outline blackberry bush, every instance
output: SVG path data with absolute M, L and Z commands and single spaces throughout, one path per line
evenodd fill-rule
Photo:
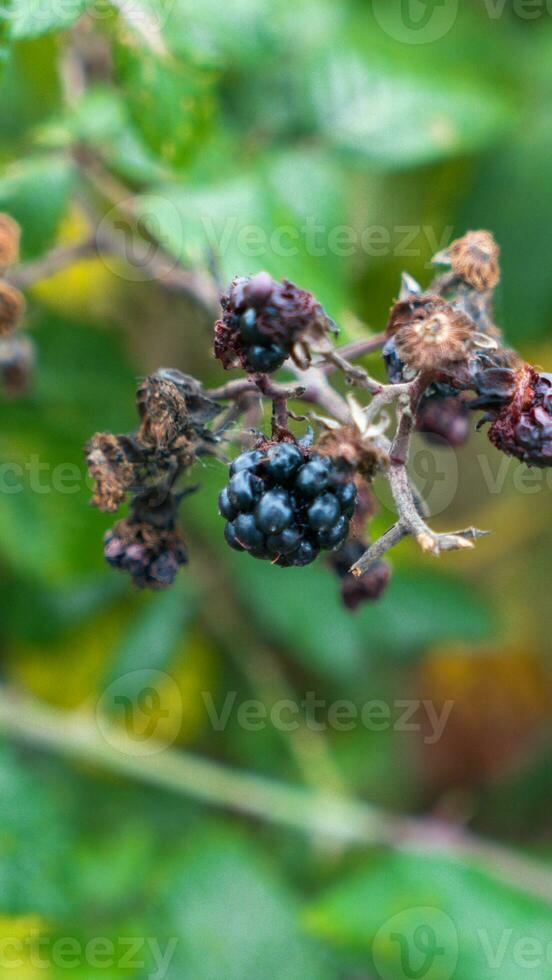
M 177 490 L 177 482 L 206 453 L 227 464 L 234 441 L 241 447 L 230 466 L 229 483 L 219 492 L 218 509 L 225 522 L 224 537 L 232 549 L 285 568 L 310 565 L 323 551 L 339 580 L 342 602 L 352 611 L 384 594 L 391 570 L 381 557 L 404 538 L 412 536 L 423 550 L 435 555 L 444 551 L 470 548 L 485 532 L 472 527 L 450 533 L 435 533 L 426 522 L 424 502 L 411 484 L 406 466 L 413 432 L 446 439 L 453 448 L 467 441 L 472 413 L 483 412 L 477 426 L 488 424 L 491 444 L 529 465 L 552 465 L 552 375 L 537 371 L 506 345 L 494 317 L 494 294 L 500 275 L 498 247 L 488 232 L 469 232 L 434 257 L 434 264 L 444 268 L 425 289 L 405 272 L 384 331 L 336 349 L 329 340 L 335 326 L 312 294 L 287 280 L 277 282 L 266 272 L 233 281 L 220 300 L 222 311 L 214 326 L 214 353 L 225 369 L 240 368 L 247 374 L 205 393 L 197 380 L 170 368 L 151 374 L 138 388 L 139 429 L 127 435 L 95 434 L 86 448 L 88 465 L 95 484 L 93 503 L 104 511 L 116 511 L 128 498 L 131 512 L 106 535 L 105 554 L 109 563 L 130 573 L 136 585 L 159 588 L 169 585 L 188 555 L 177 527 L 177 507 L 186 490 Z M 382 536 L 370 542 L 368 527 L 375 511 L 370 485 L 378 474 L 388 481 L 398 517 Z M 389 383 L 379 382 L 352 361 L 377 350 Z M 337 369 L 358 393 L 345 396 L 330 380 Z M 271 434 L 261 432 L 264 400 L 272 404 Z M 297 383 L 276 383 L 270 376 L 284 365 Z M 308 436 L 289 430 L 290 422 L 309 425 Z M 389 406 L 396 408 L 396 425 L 390 433 Z M 290 408 L 290 403 L 301 404 L 303 415 Z

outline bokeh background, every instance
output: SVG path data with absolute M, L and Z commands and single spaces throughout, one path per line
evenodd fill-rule
M 550 478 L 499 456 L 477 432 L 462 451 L 416 443 L 412 466 L 440 529 L 476 525 L 493 531 L 474 551 L 431 560 L 406 541 L 393 552 L 394 579 L 383 601 L 351 616 L 340 607 L 336 583 L 324 565 L 285 572 L 228 552 L 215 506 L 225 466 L 208 460 L 191 476 L 203 489 L 182 506 L 191 563 L 168 594 L 140 594 L 102 562 L 102 536 L 111 519 L 91 509 L 81 447 L 93 432 L 133 429 L 135 381 L 162 364 L 193 372 L 211 386 L 224 380 L 210 353 L 212 320 L 195 297 L 159 285 L 128 243 L 135 220 L 182 266 L 203 278 L 215 264 L 223 279 L 265 268 L 315 292 L 350 340 L 383 327 L 403 269 L 428 282 L 430 256 L 468 228 L 489 227 L 503 248 L 497 317 L 508 338 L 533 364 L 552 365 L 552 180 L 552 9 L 548 3 L 396 0 L 272 0 L 88 2 L 13 0 L 3 17 L 0 111 L 0 207 L 21 222 L 24 263 L 87 237 L 89 220 L 115 228 L 129 261 L 96 254 L 28 289 L 25 328 L 36 347 L 36 369 L 27 393 L 0 406 L 0 623 L 2 702 L 0 766 L 0 976 L 222 980 L 382 980 L 552 977 L 552 924 L 546 895 L 551 853 L 551 712 Z M 538 897 L 529 875 L 504 883 L 500 856 L 493 867 L 447 852 L 346 842 L 347 826 L 333 835 L 285 827 L 271 808 L 253 820 L 225 808 L 222 775 L 208 807 L 176 775 L 164 789 L 154 779 L 187 753 L 248 775 L 243 794 L 261 776 L 310 793 L 334 793 L 425 821 L 452 821 L 517 853 L 543 875 Z M 112 761 L 120 751 L 96 720 L 115 690 L 142 734 L 149 721 L 169 747 L 157 755 Z M 315 726 L 302 707 L 294 731 L 270 722 L 253 732 L 241 723 L 236 709 L 249 698 L 271 707 L 285 697 L 298 705 L 310 691 L 323 702 Z M 382 701 L 384 722 L 339 730 L 328 721 L 328 708 L 340 698 L 356 705 Z M 159 967 L 146 939 L 176 942 L 169 963 Z M 92 733 L 90 756 L 72 753 L 80 718 Z M 424 703 L 451 712 L 437 738 Z M 95 960 L 85 944 L 102 937 L 116 952 Z M 382 488 L 377 526 L 383 530 L 394 519 Z M 208 709 L 222 711 L 231 691 L 233 708 L 219 731 Z M 26 707 L 17 716 L 4 709 L 15 690 Z M 64 960 L 56 939 L 78 944 Z M 405 731 L 404 702 L 416 708 Z M 130 956 L 128 936 L 142 941 Z

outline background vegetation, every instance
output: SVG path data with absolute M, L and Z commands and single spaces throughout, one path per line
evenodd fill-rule
M 0 618 L 2 683 L 56 708 L 56 727 L 73 708 L 91 712 L 114 680 L 123 696 L 137 697 L 135 670 L 146 670 L 170 715 L 159 720 L 173 748 L 125 774 L 93 758 L 64 758 L 63 738 L 41 750 L 39 731 L 25 747 L 20 737 L 34 719 L 5 714 L 0 755 L 0 930 L 3 937 L 121 937 L 177 937 L 178 945 L 166 977 L 181 980 L 354 980 L 414 976 L 380 927 L 406 909 L 406 933 L 424 922 L 424 907 L 443 910 L 461 937 L 458 965 L 438 959 L 424 978 L 519 980 L 527 968 L 514 955 L 515 940 L 534 938 L 544 951 L 552 941 L 547 897 L 521 873 L 504 883 L 501 867 L 431 850 L 380 847 L 296 829 L 206 806 L 192 794 L 154 786 L 151 774 L 172 753 L 186 752 L 294 786 L 359 798 L 396 813 L 450 819 L 522 853 L 548 882 L 551 807 L 550 674 L 550 484 L 497 455 L 480 433 L 461 451 L 421 448 L 412 462 L 434 505 L 436 527 L 475 524 L 494 532 L 472 552 L 431 561 L 406 542 L 393 552 L 394 582 L 382 602 L 351 617 L 339 606 L 335 581 L 323 566 L 283 572 L 231 554 L 223 545 L 215 500 L 225 469 L 211 461 L 196 474 L 203 490 L 182 508 L 192 561 L 169 594 L 138 594 L 102 561 L 101 539 L 110 519 L 89 508 L 81 447 L 94 430 L 124 431 L 134 426 L 134 381 L 162 363 L 194 372 L 211 385 L 223 380 L 210 354 L 210 319 L 195 299 L 134 278 L 132 265 L 95 255 L 29 290 L 27 324 L 37 348 L 36 378 L 26 396 L 1 406 L 0 459 L 23 467 L 17 486 L 5 468 L 0 506 Z M 427 282 L 430 254 L 468 227 L 492 228 L 504 251 L 499 319 L 510 338 L 533 363 L 552 365 L 552 278 L 550 268 L 552 113 L 552 18 L 546 8 L 471 0 L 443 5 L 451 27 L 432 43 L 413 43 L 396 4 L 347 0 L 273 0 L 85 2 L 13 0 L 3 16 L 0 206 L 21 222 L 24 261 L 87 234 L 83 197 L 111 221 L 121 198 L 181 263 L 203 274 L 214 249 L 224 278 L 266 268 L 314 291 L 349 339 L 382 327 L 403 267 Z M 227 691 L 271 705 L 281 697 L 385 701 L 394 721 L 405 698 L 455 703 L 442 737 L 429 745 L 427 727 L 313 731 L 306 722 L 295 732 L 243 730 L 233 710 L 223 732 L 212 727 L 203 691 L 221 711 Z M 29 954 L 16 976 L 150 977 L 155 964 L 40 968 Z M 329 232 L 341 224 L 376 237 L 345 256 L 330 244 Z M 269 237 L 257 255 L 248 254 L 239 232 L 252 224 Z M 296 254 L 279 254 L 272 232 L 291 227 Z M 491 966 L 479 930 L 484 930 L 492 951 L 509 936 L 500 968 Z M 324 227 L 321 255 L 300 229 L 312 221 Z M 539 978 L 552 977 L 551 957 L 540 960 Z M 388 501 L 382 498 L 381 528 L 391 521 Z M 91 159 L 100 165 L 101 178 L 81 163 Z

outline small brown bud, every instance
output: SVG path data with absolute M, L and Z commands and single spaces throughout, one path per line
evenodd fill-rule
M 500 277 L 499 257 L 500 249 L 490 232 L 483 230 L 467 232 L 463 237 L 456 239 L 442 255 L 444 260 L 451 266 L 453 274 L 477 291 L 482 292 L 493 288 L 498 284 Z
M 6 213 L 0 212 L 0 268 L 4 269 L 18 262 L 19 256 L 20 228 L 19 224 L 10 216 Z
M 6 337 L 13 331 L 24 314 L 25 308 L 25 301 L 21 292 L 14 287 L 3 281 L 0 281 L 0 337 Z

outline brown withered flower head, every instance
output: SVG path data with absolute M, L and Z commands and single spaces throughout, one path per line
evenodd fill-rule
M 137 390 L 137 407 L 141 422 L 138 437 L 144 444 L 155 446 L 160 451 L 170 449 L 177 441 L 181 446 L 187 440 L 191 445 L 199 439 L 211 439 L 206 425 L 220 410 L 217 404 L 205 396 L 200 383 L 192 377 L 172 369 L 161 369 L 147 377 Z
M 0 212 L 0 269 L 5 269 L 18 262 L 19 257 L 20 227 L 18 223 L 8 214 Z
M 271 373 L 279 368 L 290 355 L 302 368 L 309 365 L 311 348 L 328 346 L 327 334 L 337 329 L 313 295 L 287 280 L 275 281 L 264 271 L 251 278 L 236 278 L 221 299 L 222 317 L 215 325 L 214 353 L 226 369 L 240 366 L 251 373 Z
M 477 291 L 481 292 L 495 288 L 500 278 L 500 268 L 499 263 L 500 249 L 490 232 L 483 230 L 469 231 L 462 237 L 453 241 L 449 247 L 434 257 L 434 263 L 450 265 L 453 275 Z
M 128 447 L 123 437 L 114 435 L 110 433 L 96 433 L 85 447 L 87 465 L 90 475 L 95 482 L 94 494 L 91 503 L 104 512 L 112 512 L 116 511 L 125 498 L 125 494 L 132 484 L 135 476 L 135 467 L 129 458 Z
M 214 451 L 215 438 L 205 425 L 220 412 L 220 407 L 205 395 L 200 383 L 193 378 L 173 369 L 161 369 L 145 379 L 138 388 L 137 403 L 140 425 L 136 432 L 122 435 L 98 432 L 85 447 L 87 464 L 95 485 L 92 503 L 104 511 L 112 512 L 118 509 L 128 495 L 132 495 L 129 516 L 117 522 L 104 538 L 104 555 L 109 564 L 130 574 L 138 587 L 165 588 L 171 584 L 180 566 L 187 562 L 186 547 L 176 524 L 178 507 L 182 498 L 194 488 L 176 492 L 173 488 L 178 477 L 193 464 L 198 455 Z
M 443 300 L 435 300 L 426 306 L 423 316 L 416 315 L 413 319 L 401 326 L 394 335 L 396 353 L 403 363 L 418 371 L 437 371 L 457 362 L 463 361 L 468 357 L 469 345 L 474 333 L 474 326 L 469 317 L 456 311 Z
M 0 281 L 0 337 L 5 337 L 12 333 L 24 314 L 25 308 L 25 301 L 21 292 L 17 289 L 4 281 Z
M 128 491 L 136 492 L 165 482 L 192 465 L 197 456 L 210 452 L 214 439 L 205 424 L 219 412 L 219 406 L 205 395 L 199 382 L 173 369 L 160 369 L 142 382 L 137 391 L 137 407 L 140 419 L 140 427 L 135 433 L 116 435 L 109 433 L 98 433 L 86 444 L 85 451 L 89 471 L 95 483 L 95 489 L 92 504 L 111 513 L 119 507 Z

